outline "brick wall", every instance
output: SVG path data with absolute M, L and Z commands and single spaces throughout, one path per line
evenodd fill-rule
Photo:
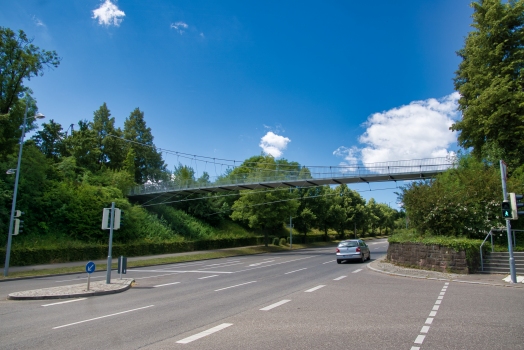
M 418 243 L 390 243 L 387 252 L 387 259 L 396 264 L 406 266 L 414 266 L 437 271 L 461 273 L 465 274 L 469 273 L 465 251 L 456 251 L 452 248 L 436 245 L 426 245 Z

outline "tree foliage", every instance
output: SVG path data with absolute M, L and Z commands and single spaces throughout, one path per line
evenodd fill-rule
M 472 27 L 476 28 L 467 35 L 464 47 L 457 53 L 462 59 L 454 80 L 456 90 L 460 93 L 459 107 L 463 119 L 452 125 L 452 130 L 460 131 L 458 138 L 460 144 L 466 149 L 471 148 L 473 153 L 478 159 L 497 160 L 503 158 L 511 166 L 515 168 L 524 163 L 524 95 L 524 0 L 503 1 L 499 0 L 481 0 L 471 4 L 474 10 Z

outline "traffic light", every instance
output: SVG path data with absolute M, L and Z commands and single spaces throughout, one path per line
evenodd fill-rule
M 512 213 L 512 218 L 513 220 L 517 220 L 519 215 L 524 215 L 524 211 L 520 211 L 517 209 L 524 207 L 524 203 L 518 202 L 521 201 L 524 197 L 522 194 L 509 193 L 510 197 L 510 201 Z
M 506 219 L 512 219 L 512 212 L 510 203 L 508 200 L 504 200 L 501 205 L 502 211 L 502 217 Z

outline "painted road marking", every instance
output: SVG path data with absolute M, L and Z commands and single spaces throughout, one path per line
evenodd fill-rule
M 305 270 L 308 268 L 303 268 L 301 269 L 300 269 L 292 271 L 286 273 L 284 274 L 289 274 L 300 271 Z
M 130 310 L 120 312 L 108 315 L 98 317 L 73 323 L 68 324 L 51 328 L 53 329 L 57 329 L 70 326 L 79 324 L 96 320 L 114 316 L 131 312 L 143 309 L 149 308 L 154 306 L 155 305 L 151 305 L 147 306 Z
M 253 267 L 247 269 L 236 271 L 235 273 L 243 272 L 252 270 L 257 269 L 274 266 L 292 262 L 312 258 L 317 256 L 315 255 L 311 256 L 309 256 L 292 260 L 285 261 L 272 264 Z
M 198 277 L 199 281 L 201 279 L 205 279 L 219 276 L 217 275 L 210 275 L 212 276 L 207 276 L 199 278 Z
M 163 270 L 141 270 L 139 271 L 148 272 L 162 272 L 181 273 L 201 273 L 230 274 L 235 273 L 233 272 L 219 271 L 215 271 L 195 270 L 175 270 L 171 271 Z M 149 277 L 143 277 L 146 278 L 151 278 Z M 158 275 L 161 276 L 163 275 Z
M 152 286 L 155 288 L 159 287 L 173 285 L 181 283 L 179 282 L 172 282 L 174 283 L 170 283 L 158 285 Z
M 418 335 L 415 341 L 413 342 L 416 344 L 422 344 L 425 338 L 425 335 Z
M 329 262 L 325 262 L 322 264 L 326 264 L 334 262 L 332 261 L 327 261 Z
M 419 333 L 423 333 L 418 335 L 414 342 L 416 344 L 422 344 L 426 336 L 422 334 L 427 334 L 429 331 L 430 327 L 429 325 L 433 323 L 434 318 L 432 317 L 435 317 L 442 301 L 446 289 L 449 284 L 447 281 L 446 283 L 436 300 L 435 305 L 433 305 L 432 310 L 429 315 L 430 317 L 427 318 L 425 322 L 426 325 L 422 326 L 422 327 Z M 411 350 L 415 350 L 420 349 L 420 347 L 412 346 Z
M 146 279 L 158 277 L 169 276 L 174 275 L 179 273 L 169 273 L 167 274 L 158 275 L 143 277 L 137 278 L 139 277 L 134 278 L 135 280 L 142 279 Z
M 325 285 L 320 285 L 318 286 L 317 286 L 308 290 L 304 291 L 307 292 L 313 292 L 321 288 L 325 287 Z
M 362 271 L 362 269 L 358 269 L 352 272 L 353 273 L 357 273 L 361 271 Z
M 224 323 L 222 324 L 207 330 L 194 335 L 183 339 L 176 342 L 182 344 L 186 344 L 204 337 L 224 329 L 232 325 L 231 323 Z
M 41 305 L 44 307 L 56 305 L 68 303 L 79 301 L 87 299 L 88 298 L 81 298 L 77 299 L 71 300 L 59 302 L 49 304 Z
M 274 308 L 282 305 L 286 303 L 292 301 L 290 300 L 283 300 L 268 306 L 261 309 L 259 310 L 262 311 L 268 311 Z
M 334 281 L 337 281 L 342 279 L 348 276 L 341 276 L 339 277 L 334 279 Z
M 220 291 L 236 287 L 246 285 L 251 283 L 255 283 L 257 281 L 252 281 L 248 282 L 232 286 L 228 287 L 215 290 L 216 291 Z
M 249 266 L 251 267 L 256 266 L 261 266 L 259 265 L 269 263 L 272 262 L 276 261 L 274 260 L 268 260 L 270 261 L 265 261 L 261 262 L 248 265 Z

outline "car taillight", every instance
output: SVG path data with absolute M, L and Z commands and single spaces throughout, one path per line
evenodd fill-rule
M 356 252 L 360 252 L 361 251 L 359 246 L 358 248 L 357 246 L 356 251 Z
M 337 247 L 336 252 L 337 253 L 341 252 L 340 251 Z

